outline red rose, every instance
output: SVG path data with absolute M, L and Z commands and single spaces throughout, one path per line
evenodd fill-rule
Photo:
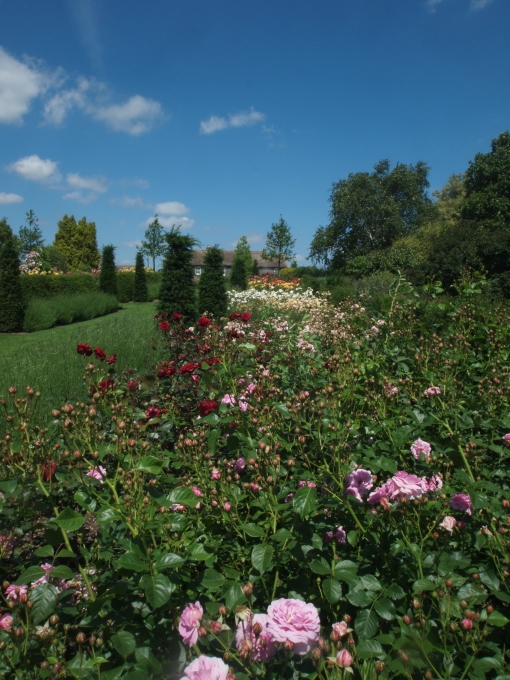
M 171 367 L 162 368 L 158 371 L 157 375 L 159 379 L 160 378 L 170 377 L 175 374 L 175 367 L 171 366 Z
M 93 352 L 93 351 L 90 345 L 82 343 L 77 344 L 77 353 L 86 356 L 91 356 Z
M 237 312 L 233 312 L 229 317 L 230 320 L 235 320 L 241 318 L 241 313 Z
M 48 481 L 52 478 L 55 472 L 57 467 L 57 463 L 53 461 L 49 461 L 48 463 L 40 465 L 40 469 L 43 474 L 43 480 Z
M 158 407 L 152 406 L 153 407 L 148 407 L 145 412 L 146 417 L 149 419 L 160 416 L 161 412 L 161 411 Z
M 106 379 L 99 382 L 98 387 L 101 391 L 102 395 L 104 395 L 108 390 L 113 388 L 114 386 L 114 381 L 111 379 Z
M 170 325 L 168 321 L 164 321 L 160 323 L 159 322 L 159 326 L 160 330 L 165 331 L 166 331 L 169 329 Z
M 192 373 L 198 366 L 198 364 L 190 362 L 191 363 L 184 364 L 179 370 L 180 374 Z
M 210 400 L 206 400 L 199 403 L 199 408 L 200 414 L 201 416 L 205 416 L 209 414 L 215 410 L 218 406 L 218 402 Z
M 96 357 L 99 361 L 104 361 L 106 358 L 106 354 L 104 350 L 99 347 L 97 347 L 94 349 L 94 353 Z
M 249 312 L 245 312 L 241 314 L 241 318 L 243 322 L 246 322 L 250 320 L 252 316 L 253 315 Z
M 129 390 L 134 391 L 138 390 L 138 389 L 140 385 L 140 381 L 136 380 L 128 380 L 126 384 Z
M 182 315 L 176 312 L 175 311 L 172 315 L 172 319 L 176 321 L 180 321 L 182 319 Z
M 210 319 L 209 319 L 206 317 L 203 316 L 198 319 L 197 323 L 200 327 L 204 328 L 208 327 L 211 323 Z
M 116 361 L 117 356 L 118 355 L 114 354 L 109 357 L 108 358 L 106 361 L 107 364 L 110 365 L 114 364 Z
M 206 360 L 206 363 L 210 366 L 222 363 L 220 358 L 212 358 L 208 360 Z

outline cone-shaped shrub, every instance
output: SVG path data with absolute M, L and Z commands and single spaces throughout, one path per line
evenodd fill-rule
M 148 291 L 144 263 L 143 255 L 141 251 L 138 251 L 136 257 L 133 302 L 146 302 L 148 298 Z
M 257 259 L 253 259 L 251 274 L 253 276 L 259 276 L 259 268 L 258 261 Z
M 223 262 L 223 252 L 217 245 L 207 250 L 203 262 L 203 270 L 199 282 L 199 313 L 206 313 L 214 314 L 216 319 L 226 315 L 227 309 L 227 297 L 225 279 L 223 272 L 224 267 Z
M 22 330 L 24 317 L 24 308 L 19 266 L 20 264 L 18 255 L 13 238 L 7 238 L 3 247 L 0 252 L 0 332 L 18 332 Z
M 182 315 L 185 321 L 196 321 L 196 302 L 195 287 L 191 262 L 193 255 L 193 247 L 199 242 L 191 236 L 181 234 L 179 228 L 172 228 L 170 232 L 166 234 L 167 246 L 164 260 L 159 300 L 159 311 L 170 315 L 176 312 Z
M 105 293 L 117 296 L 118 293 L 117 286 L 116 272 L 114 254 L 114 245 L 107 245 L 103 247 L 101 265 L 99 284 L 100 291 Z
M 242 258 L 235 256 L 232 266 L 232 270 L 230 280 L 231 285 L 243 290 L 247 290 L 247 275 L 245 262 Z

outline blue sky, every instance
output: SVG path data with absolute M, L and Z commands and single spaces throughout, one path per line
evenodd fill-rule
M 0 211 L 16 232 L 31 208 L 36 213 L 48 244 L 53 240 L 58 220 L 66 213 L 96 221 L 99 245 L 115 244 L 118 264 L 134 262 L 136 246 L 156 211 L 163 225 L 179 224 L 203 244 L 231 248 L 245 234 L 255 250 L 263 248 L 267 232 L 282 214 L 296 238 L 298 260 L 304 262 L 317 226 L 327 224 L 331 184 L 357 171 L 370 171 L 378 159 L 389 158 L 393 164 L 425 161 L 430 167 L 431 191 L 442 187 L 452 173 L 463 172 L 476 153 L 489 151 L 491 140 L 510 127 L 510 52 L 508 41 L 510 2 L 505 0 L 167 0 L 0 0 Z

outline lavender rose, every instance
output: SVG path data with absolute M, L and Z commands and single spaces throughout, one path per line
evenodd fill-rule
M 317 609 L 313 604 L 294 599 L 286 599 L 282 598 L 271 603 L 268 608 L 268 617 L 267 630 L 276 642 L 284 643 L 288 641 L 292 643 L 295 654 L 302 656 L 309 652 L 318 641 L 320 633 L 320 621 Z
M 203 609 L 198 601 L 193 604 L 191 602 L 183 611 L 181 615 L 178 630 L 183 639 L 183 642 L 191 647 L 192 645 L 196 644 L 198 637 L 198 632 L 203 614 Z
M 228 666 L 224 663 L 222 659 L 215 657 L 208 657 L 204 655 L 201 655 L 190 663 L 184 670 L 185 676 L 180 680 L 226 680 L 229 670 Z

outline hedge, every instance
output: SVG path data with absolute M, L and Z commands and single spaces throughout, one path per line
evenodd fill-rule
M 34 274 L 30 275 L 26 274 L 21 276 L 21 282 L 23 297 L 26 303 L 34 299 L 47 299 L 59 296 L 65 296 L 98 291 L 98 284 L 97 277 L 92 274 L 68 274 L 54 275 L 50 274 L 44 275 Z
M 117 273 L 118 302 L 124 303 L 132 301 L 134 296 L 135 271 L 121 271 Z M 150 293 L 153 292 L 155 287 L 159 286 L 161 279 L 161 272 L 146 272 L 146 279 L 148 288 Z M 149 295 L 149 301 L 151 301 L 151 296 Z

